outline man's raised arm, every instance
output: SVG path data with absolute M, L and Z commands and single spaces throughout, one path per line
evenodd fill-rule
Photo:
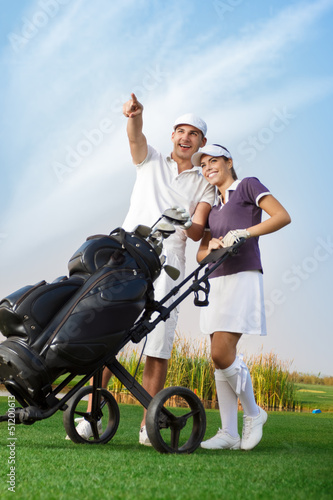
M 148 152 L 147 141 L 142 131 L 143 127 L 143 120 L 142 116 L 143 112 L 143 106 L 137 99 L 134 93 L 131 94 L 131 99 L 123 105 L 123 114 L 128 118 L 127 127 L 127 131 L 129 142 L 132 159 L 134 164 L 138 164 L 142 162 L 146 157 Z

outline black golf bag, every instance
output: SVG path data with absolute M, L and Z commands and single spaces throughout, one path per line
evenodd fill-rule
M 0 302 L 0 331 L 7 339 L 0 346 L 0 381 L 21 404 L 38 405 L 41 409 L 46 406 L 45 398 L 56 378 L 67 372 L 74 374 L 85 374 L 99 366 L 106 353 L 116 354 L 125 335 L 149 303 L 153 301 L 153 282 L 159 275 L 162 267 L 159 257 L 152 245 L 137 233 L 128 233 L 119 227 L 108 236 L 92 236 L 75 253 L 69 261 L 69 277 L 62 277 L 49 284 L 43 281 L 33 286 L 27 286 L 11 294 Z

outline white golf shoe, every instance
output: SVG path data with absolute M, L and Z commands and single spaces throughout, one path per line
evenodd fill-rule
M 76 428 L 77 433 L 82 437 L 87 440 L 93 436 L 93 434 L 91 426 L 89 422 L 82 417 L 81 418 L 77 418 L 76 417 L 75 422 L 79 422 Z M 100 436 L 103 432 L 102 426 L 102 422 L 100 419 L 97 423 L 97 428 Z M 66 439 L 66 440 L 70 440 L 69 436 L 67 434 Z
M 147 433 L 146 426 L 144 426 L 140 429 L 139 436 L 139 444 L 146 446 L 152 446 Z
M 256 417 L 243 416 L 243 428 L 241 444 L 241 450 L 250 450 L 254 448 L 258 444 L 262 438 L 263 432 L 263 426 L 266 422 L 268 417 L 267 413 L 261 408 L 259 407 L 259 413 Z
M 236 450 L 240 449 L 240 442 L 241 444 L 240 436 L 233 437 L 229 434 L 221 429 L 220 428 L 215 436 L 205 441 L 201 442 L 201 448 L 208 449 L 225 449 Z

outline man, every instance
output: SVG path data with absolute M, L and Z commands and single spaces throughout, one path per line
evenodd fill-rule
M 123 105 L 123 114 L 128 118 L 127 131 L 131 155 L 137 170 L 137 176 L 131 198 L 130 207 L 122 227 L 130 232 L 139 224 L 151 226 L 167 208 L 175 206 L 185 208 L 189 215 L 186 226 L 176 226 L 176 232 L 164 241 L 163 252 L 169 265 L 176 267 L 180 272 L 179 282 L 183 279 L 185 271 L 185 248 L 187 236 L 198 242 L 202 237 L 208 215 L 215 198 L 214 188 L 204 179 L 199 168 L 192 166 L 191 157 L 198 149 L 206 144 L 206 123 L 200 118 L 192 114 L 183 115 L 176 120 L 172 134 L 173 150 L 170 156 L 165 157 L 149 145 L 143 132 L 143 106 L 132 93 L 131 99 Z M 142 385 L 151 396 L 155 396 L 164 386 L 176 328 L 178 313 L 175 308 L 166 322 L 160 322 L 148 336 L 144 352 L 146 356 Z M 154 283 L 155 299 L 160 300 L 176 285 L 164 271 Z M 139 436 L 139 444 L 150 445 L 145 426 L 145 409 Z M 77 428 L 77 432 L 91 433 L 89 422 L 83 421 Z M 102 387 L 107 387 L 111 372 L 106 368 L 103 373 Z M 171 300 L 166 305 L 170 305 Z
M 185 269 L 185 246 L 187 236 L 197 242 L 201 239 L 211 207 L 214 201 L 214 191 L 202 176 L 200 170 L 192 166 L 191 157 L 198 149 L 206 144 L 206 136 L 207 127 L 204 121 L 192 114 L 183 115 L 175 121 L 171 139 L 173 143 L 173 150 L 170 156 L 164 157 L 147 143 L 143 130 L 143 106 L 132 93 L 131 99 L 123 105 L 123 114 L 128 118 L 127 131 L 132 159 L 137 168 L 137 176 L 131 199 L 130 208 L 123 225 L 124 229 L 130 231 L 138 224 L 152 225 L 165 209 L 175 206 L 183 207 L 191 215 L 192 225 L 185 231 L 177 226 L 175 234 L 170 236 L 164 243 L 164 253 L 167 258 L 167 263 L 179 269 L 181 273 L 179 280 L 183 280 Z M 166 322 L 162 322 L 148 335 L 144 353 L 146 357 L 142 385 L 152 397 L 164 388 L 177 320 L 178 313 L 175 308 Z M 176 284 L 163 272 L 154 285 L 156 301 L 162 299 Z M 145 428 L 145 411 L 139 438 L 141 444 L 150 445 Z

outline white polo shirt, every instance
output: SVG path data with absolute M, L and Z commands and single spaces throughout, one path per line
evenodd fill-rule
M 137 165 L 137 175 L 130 202 L 130 207 L 122 227 L 128 231 L 132 231 L 136 225 L 141 224 L 151 226 L 168 207 L 177 206 L 185 208 L 192 216 L 199 202 L 205 202 L 213 206 L 215 195 L 215 188 L 208 183 L 201 173 L 201 168 L 197 167 L 178 173 L 178 164 L 169 156 L 165 157 L 148 144 L 148 154 L 144 161 Z M 178 253 L 185 251 L 186 233 L 178 227 L 176 233 L 168 238 L 165 242 L 165 246 L 171 248 Z

